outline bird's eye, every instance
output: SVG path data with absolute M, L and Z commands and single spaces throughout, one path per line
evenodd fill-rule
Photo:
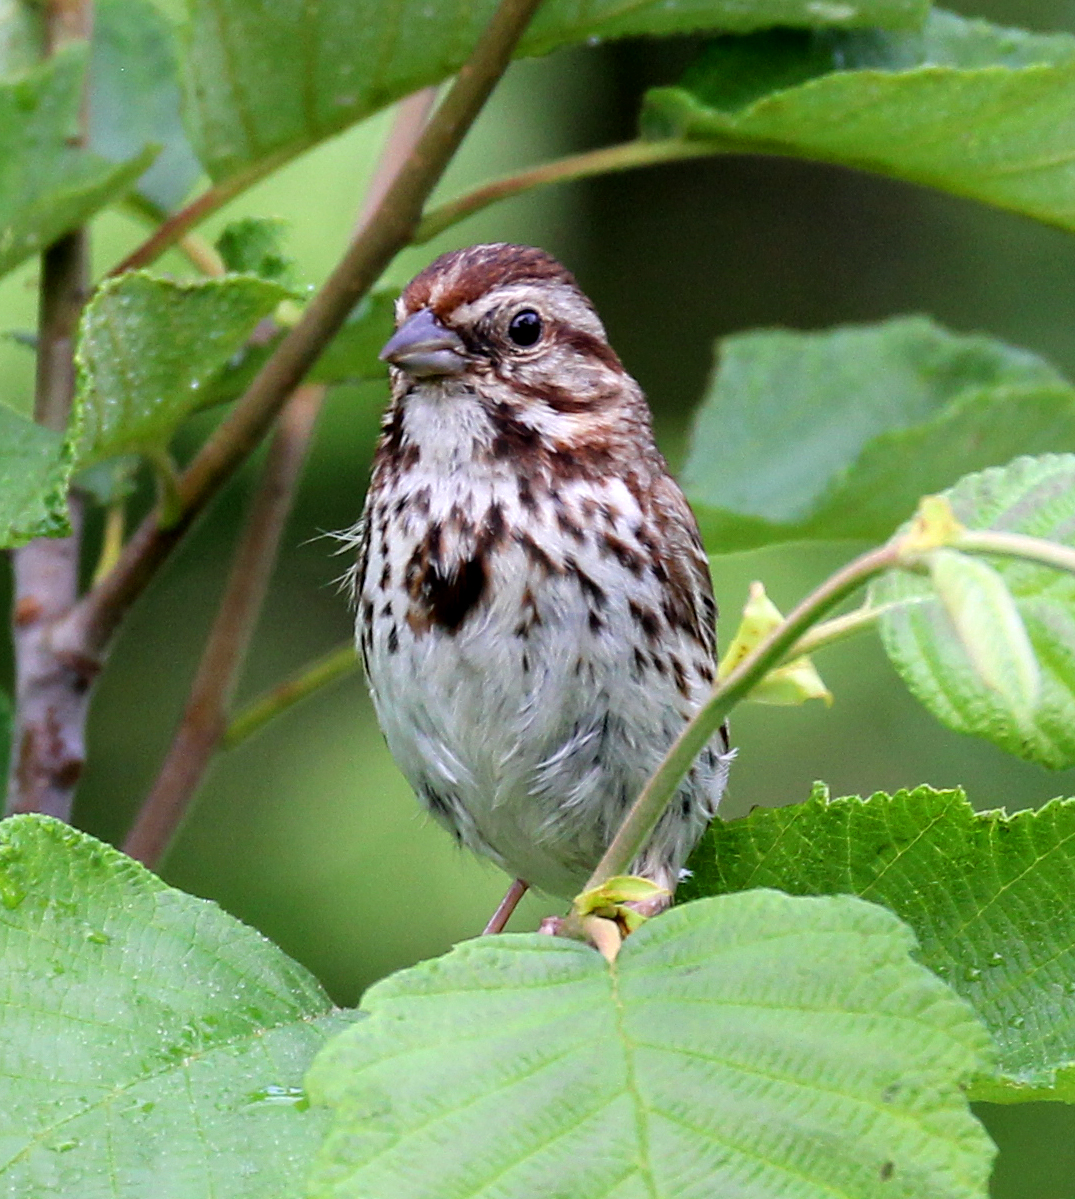
M 507 331 L 509 337 L 514 344 L 520 347 L 529 347 L 534 345 L 542 335 L 542 322 L 537 312 L 531 309 L 524 309 L 516 314 L 509 323 Z

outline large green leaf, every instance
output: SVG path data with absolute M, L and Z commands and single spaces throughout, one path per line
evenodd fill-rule
M 744 819 L 726 823 L 716 820 L 691 859 L 692 876 L 683 883 L 681 898 L 724 894 L 759 887 L 774 887 L 795 895 L 854 894 L 888 907 L 916 930 L 920 959 L 972 1004 L 994 1036 L 1000 1053 L 997 1073 L 976 1080 L 971 1096 L 1001 1102 L 1049 1099 L 1075 1102 L 1075 909 L 1069 900 L 1075 888 L 1075 801 L 1054 801 L 1038 811 L 975 813 L 960 790 L 938 791 L 925 787 L 889 795 L 831 800 L 821 784 L 807 803 L 776 809 L 757 809 Z
M 43 817 L 16 817 L 0 825 L 0 1102 L 0 1191 L 11 1196 L 78 1196 L 82 1199 L 281 1199 L 299 1195 L 310 1158 L 324 1131 L 323 1113 L 307 1110 L 301 1085 L 303 1071 L 327 1037 L 345 1024 L 311 975 L 254 932 L 209 903 L 172 890 L 136 863 L 92 838 Z
M 683 479 L 711 553 L 739 550 L 771 542 L 808 538 L 883 538 L 913 512 L 920 495 L 941 490 L 967 472 L 1007 461 L 1020 453 L 1075 449 L 1075 390 L 1048 364 L 1031 354 L 984 337 L 952 334 L 924 317 L 900 317 L 873 326 L 848 326 L 817 333 L 770 330 L 737 335 L 720 342 L 717 367 L 696 420 Z
M 1071 229 L 1075 227 L 1075 131 L 1065 117 L 1075 103 L 1075 38 L 1065 34 L 1035 35 L 933 11 L 921 31 L 908 33 L 816 33 L 787 31 L 718 41 L 677 87 L 656 89 L 647 98 L 643 124 L 649 135 L 728 139 L 744 150 L 800 156 L 862 168 L 953 192 Z
M 137 450 L 152 456 L 167 444 L 179 423 L 202 403 L 202 390 L 243 346 L 253 329 L 291 292 L 277 284 L 253 276 L 235 275 L 185 284 L 135 271 L 102 284 L 83 314 L 78 350 L 79 388 L 84 404 L 84 423 L 79 452 L 81 465 Z
M 960 999 L 907 955 L 914 942 L 907 929 L 882 909 L 850 898 L 801 900 L 761 891 L 689 904 L 651 921 L 628 939 L 613 966 L 588 946 L 538 935 L 482 938 L 373 986 L 361 1004 L 369 1018 L 343 1033 L 319 1056 L 306 1080 L 313 1101 L 332 1105 L 336 1119 L 312 1181 L 316 1199 L 467 1199 L 495 1195 L 500 1199 L 625 1197 L 859 1199 L 984 1196 L 992 1148 L 967 1109 L 959 1085 L 990 1062 L 987 1034 Z
M 44 428 L 0 403 L 0 549 L 19 546 L 36 537 L 66 535 L 70 530 L 67 513 L 67 490 L 74 462 L 73 439 Z
M 463 6 L 441 0 L 323 0 L 315 6 L 290 0 L 191 0 L 187 102 L 189 119 L 199 156 L 215 181 L 247 171 L 258 173 L 418 88 L 440 82 L 458 71 L 495 9 L 495 0 L 480 0 Z M 792 0 L 674 0 L 643 0 L 626 6 L 614 0 L 546 0 L 519 49 L 522 54 L 544 53 L 559 45 L 615 36 L 677 33 L 707 29 L 745 30 L 782 25 L 820 25 L 912 27 L 923 19 L 927 6 L 922 0 L 860 0 L 853 4 Z
M 119 165 L 70 143 L 77 129 L 86 59 L 85 47 L 69 46 L 42 65 L 13 78 L 0 79 L 0 274 L 8 271 L 64 233 L 76 227 L 102 207 L 128 190 L 152 159 L 156 150 L 146 148 L 127 156 Z
M 1040 667 L 1040 690 L 1037 704 L 1026 711 L 1000 689 L 988 685 L 980 675 L 942 600 L 935 595 L 929 578 L 901 571 L 883 575 L 870 588 L 871 603 L 895 605 L 880 618 L 885 651 L 910 690 L 941 722 L 958 731 L 984 737 L 1011 753 L 1058 770 L 1075 764 L 1075 576 L 1009 558 L 998 558 L 991 563 L 1013 596 Z M 1017 459 L 1009 465 L 965 477 L 946 494 L 958 519 L 970 528 L 1022 533 L 1075 546 L 1075 457 L 1069 454 Z
M 168 210 L 179 206 L 202 171 L 187 140 L 180 113 L 181 97 L 178 59 L 174 29 L 152 0 L 96 0 L 94 8 L 89 125 L 90 148 L 106 160 L 119 163 L 129 160 L 152 143 L 161 151 L 137 184 L 137 193 L 155 210 Z

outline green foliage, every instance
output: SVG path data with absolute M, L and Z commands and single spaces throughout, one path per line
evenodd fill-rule
M 305 1104 L 300 1079 L 314 1053 L 343 1022 L 311 975 L 257 934 L 209 903 L 177 892 L 114 849 L 45 817 L 15 817 L 0 825 L 0 956 L 4 963 L 0 1017 L 0 1061 L 5 1113 L 0 1143 L 0 1188 L 13 1195 L 107 1195 L 112 1199 L 144 1199 L 148 1185 L 158 1199 L 229 1199 L 298 1196 L 309 1156 L 323 1132 L 324 1117 Z
M 924 317 L 901 317 L 870 326 L 849 326 L 821 332 L 761 331 L 731 336 L 720 343 L 717 367 L 696 421 L 683 480 L 711 552 L 729 552 L 773 542 L 814 538 L 885 538 L 913 511 L 919 496 L 945 488 L 966 472 L 1009 461 L 1015 454 L 1075 449 L 1075 391 L 1049 364 L 1029 353 L 985 337 L 952 334 Z
M 90 66 L 89 148 L 110 162 L 124 162 L 138 155 L 148 145 L 159 147 L 159 154 L 137 184 L 137 197 L 153 211 L 177 208 L 202 172 L 187 139 L 180 114 L 180 87 L 178 52 L 172 27 L 151 0 L 96 0 L 94 7 L 92 54 Z
M 74 449 L 71 439 L 36 424 L 31 420 L 0 404 L 0 549 L 22 545 L 36 537 L 66 535 L 70 529 L 67 513 L 67 491 L 74 460 Z
M 1040 668 L 1040 698 L 1029 710 L 983 678 L 968 654 L 967 645 L 929 579 L 903 571 L 883 575 L 870 589 L 871 603 L 896 605 L 881 616 L 882 639 L 888 656 L 913 694 L 943 723 L 958 731 L 984 737 L 1011 753 L 1057 770 L 1075 763 L 1075 579 L 1065 572 L 1018 560 L 997 557 L 992 566 L 1011 592 Z M 1039 458 L 1020 458 L 1009 465 L 965 477 L 947 494 L 957 518 L 969 528 L 1021 533 L 1069 545 L 1074 542 L 1072 518 L 1075 514 L 1075 455 L 1046 455 Z
M 1056 114 L 1069 110 L 1075 99 L 1075 38 L 1063 34 L 1037 35 L 997 27 L 934 10 L 920 31 L 905 33 L 817 33 L 784 31 L 716 42 L 678 87 L 657 89 L 648 95 L 644 123 L 649 135 L 730 140 L 737 148 L 812 158 L 871 170 L 972 198 L 1075 230 L 1075 134 Z
M 190 51 L 186 105 L 198 154 L 214 181 L 267 169 L 416 89 L 442 81 L 458 71 L 494 10 L 494 0 L 461 6 L 420 0 L 322 0 L 313 19 L 303 6 L 268 0 L 190 0 Z M 793 0 L 759 0 L 746 6 L 738 0 L 649 0 L 627 7 L 605 0 L 581 7 L 571 0 L 547 0 L 524 38 L 519 53 L 545 53 L 558 46 L 598 38 L 717 29 L 742 30 L 781 25 L 843 25 L 914 26 L 925 16 L 924 0 L 862 0 L 852 5 Z
M 78 458 L 85 465 L 134 450 L 152 457 L 167 445 L 180 422 L 202 404 L 202 387 L 210 384 L 244 343 L 257 324 L 291 293 L 277 284 L 251 276 L 232 276 L 185 284 L 135 271 L 103 283 L 84 312 L 78 350 L 78 359 L 84 420 Z
M 1036 811 L 975 813 L 960 790 L 937 791 L 925 786 L 909 791 L 832 800 L 820 784 L 807 804 L 757 810 L 738 822 L 715 821 L 691 859 L 692 877 L 683 884 L 680 898 L 717 895 L 758 887 L 774 887 L 794 895 L 852 894 L 886 906 L 913 927 L 919 942 L 918 957 L 972 1004 L 994 1037 L 1000 1054 L 997 1072 L 976 1079 L 971 1097 L 1001 1102 L 1054 1099 L 1075 1103 L 1075 913 L 1069 900 L 1075 883 L 1075 865 L 1069 848 L 1075 835 L 1075 800 L 1055 801 Z
M 358 304 L 336 337 L 332 340 L 315 365 L 310 376 L 312 380 L 326 383 L 359 382 L 385 377 L 388 368 L 377 356 L 394 329 L 394 306 L 398 293 L 394 290 L 379 290 L 371 293 Z
M 314 1177 L 313 1196 L 400 1199 L 556 1195 L 580 1199 L 615 1194 L 689 1198 L 733 1193 L 753 1199 L 792 1192 L 803 1197 L 984 1197 L 992 1147 L 967 1110 L 959 1085 L 989 1063 L 988 1037 L 961 1001 L 907 955 L 913 943 L 907 930 L 882 909 L 850 899 L 806 900 L 758 892 L 689 904 L 650 922 L 628 939 L 613 965 L 584 945 L 541 936 L 498 937 L 463 943 L 446 957 L 400 973 L 372 987 L 361 1005 L 367 1015 L 320 1054 L 307 1079 L 312 1100 L 334 1108 L 335 1121 Z
M 287 227 L 286 221 L 268 218 L 244 218 L 227 225 L 216 241 L 215 246 L 228 271 L 253 274 L 288 286 L 292 284 L 293 261 L 283 252 L 282 243 Z
M 5 273 L 126 191 L 152 161 L 156 151 L 150 147 L 127 157 L 118 165 L 71 143 L 72 133 L 76 131 L 87 57 L 84 47 L 70 46 L 48 61 L 14 78 L 0 78 L 0 274 Z

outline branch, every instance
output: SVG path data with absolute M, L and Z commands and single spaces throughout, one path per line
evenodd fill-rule
M 125 843 L 124 851 L 148 866 L 154 866 L 169 843 L 225 731 L 227 709 L 263 603 L 279 545 L 325 388 L 317 384 L 299 388 L 284 410 L 270 448 L 259 487 L 234 558 L 222 600 L 199 666 L 182 721 L 156 782 Z
M 655 141 L 635 140 L 626 143 L 577 154 L 494 180 L 454 200 L 438 206 L 425 214 L 412 240 L 414 244 L 423 244 L 458 222 L 495 203 L 533 189 L 619 171 L 731 152 L 735 148 L 724 142 L 674 139 Z
M 85 761 L 84 728 L 89 689 L 96 668 L 77 655 L 61 661 L 53 650 L 49 634 L 54 623 L 68 613 L 77 600 L 82 513 L 80 499 L 72 493 L 68 502 L 73 534 L 63 539 L 38 538 L 13 555 L 14 591 L 13 630 L 16 706 L 13 728 L 14 741 L 7 802 L 7 812 L 42 812 L 68 821 L 75 789 Z M 88 293 L 89 249 L 87 232 L 80 228 L 60 238 L 42 254 L 34 415 L 36 422 L 61 434 L 66 429 L 75 392 L 74 350 L 79 316 Z M 52 0 L 46 11 L 46 44 L 49 55 L 66 43 L 89 39 L 93 8 L 88 0 Z M 85 114 L 83 110 L 78 142 L 84 140 Z
M 326 388 L 310 385 L 297 388 L 281 415 L 257 495 L 237 549 L 227 587 L 201 661 L 183 718 L 156 782 L 128 838 L 125 851 L 148 865 L 154 865 L 165 851 L 226 733 L 227 712 L 260 613 L 313 428 Z M 418 141 L 434 94 L 421 92 L 399 107 L 368 192 L 358 230 L 371 210 L 379 203 L 403 161 Z
M 222 738 L 222 748 L 230 749 L 241 743 L 267 723 L 311 694 L 335 680 L 358 669 L 358 659 L 353 641 L 349 641 L 320 658 L 246 707 L 231 720 Z
M 100 657 L 127 609 L 201 510 L 261 440 L 284 401 L 341 326 L 356 302 L 368 291 L 395 254 L 408 243 L 418 223 L 424 203 L 509 62 L 513 49 L 541 0 L 501 0 L 491 22 L 370 219 L 296 325 L 286 335 L 233 410 L 203 447 L 180 480 L 181 519 L 169 529 L 162 529 L 154 512 L 134 534 L 114 571 L 78 605 L 56 633 L 65 653 L 86 657 Z
M 599 887 L 613 877 L 625 874 L 644 848 L 684 777 L 732 708 L 747 695 L 768 672 L 782 662 L 799 639 L 820 617 L 879 573 L 901 564 L 899 542 L 892 542 L 859 557 L 832 576 L 806 598 L 789 615 L 730 675 L 716 686 L 706 702 L 687 723 L 623 821 L 618 832 L 583 889 L 587 891 Z

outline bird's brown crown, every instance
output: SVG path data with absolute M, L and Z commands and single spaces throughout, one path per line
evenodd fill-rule
M 472 303 L 494 288 L 512 284 L 551 281 L 566 285 L 582 295 L 574 276 L 553 257 L 539 248 L 505 243 L 491 243 L 477 245 L 446 253 L 438 257 L 409 283 L 401 298 L 404 311 L 411 313 L 428 306 L 438 317 L 447 318 L 460 306 Z

